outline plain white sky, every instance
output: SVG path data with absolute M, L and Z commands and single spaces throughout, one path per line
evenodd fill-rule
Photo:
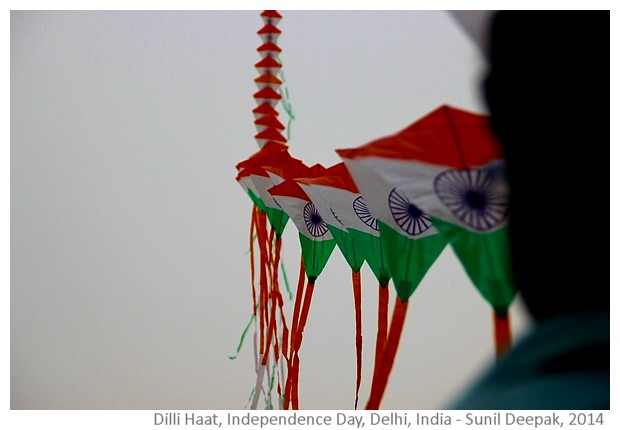
M 11 409 L 243 409 L 254 384 L 252 348 L 248 341 L 237 360 L 229 361 L 252 310 L 247 252 L 251 202 L 235 181 L 235 164 L 257 150 L 252 114 L 258 29 L 263 25 L 258 11 L 12 11 L 11 23 Z M 478 87 L 484 68 L 481 53 L 448 13 L 440 11 L 282 11 L 281 57 L 294 114 L 289 152 L 309 164 L 331 165 L 340 161 L 333 149 L 356 146 L 397 131 L 442 103 L 484 113 Z M 478 294 L 448 248 L 435 264 L 413 297 L 400 348 L 382 406 L 386 409 L 441 409 L 493 359 L 491 309 Z M 349 268 L 337 249 L 317 283 L 301 352 L 300 405 L 302 409 L 352 409 L 355 386 L 354 319 Z M 360 404 L 366 403 L 372 369 L 377 285 L 369 269 L 363 269 L 364 365 Z M 300 249 L 293 223 L 285 231 L 283 256 L 292 285 L 296 282 Z M 519 301 L 512 314 L 517 337 L 528 325 Z

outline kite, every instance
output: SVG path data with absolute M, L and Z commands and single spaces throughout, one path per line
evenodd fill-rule
M 472 282 L 482 296 L 493 307 L 496 353 L 500 357 L 510 346 L 510 333 L 508 309 L 517 292 L 511 274 L 507 231 L 508 209 L 508 189 L 502 151 L 491 130 L 487 117 L 445 105 L 434 110 L 399 133 L 375 141 L 376 151 L 357 156 L 351 164 L 362 164 L 369 168 L 380 178 L 395 185 L 389 196 L 389 202 L 395 221 L 399 220 L 399 208 L 405 208 L 408 201 L 415 201 L 416 205 L 425 215 L 425 222 L 431 223 L 450 244 Z M 416 228 L 412 223 L 403 226 Z
M 289 406 L 293 409 L 299 409 L 298 396 L 299 352 L 303 337 L 303 333 L 307 320 L 316 280 L 324 268 L 336 244 L 325 223 L 309 196 L 303 191 L 298 183 L 292 180 L 286 180 L 278 185 L 269 189 L 269 193 L 273 196 L 275 200 L 287 213 L 298 229 L 301 248 L 302 260 L 300 266 L 300 273 L 294 306 L 290 338 L 288 377 L 285 389 L 284 406 L 287 410 Z M 321 165 L 311 167 L 309 173 L 318 176 L 324 169 Z M 304 272 L 307 279 L 307 285 L 304 290 Z
M 264 25 L 257 33 L 263 42 L 257 49 L 261 59 L 254 65 L 259 74 L 254 80 L 258 90 L 252 95 L 257 104 L 253 111 L 257 151 L 236 165 L 236 179 L 252 202 L 249 244 L 253 315 L 242 335 L 237 354 L 253 322 L 256 381 L 251 397 L 251 409 L 257 409 L 260 396 L 264 396 L 266 408 L 273 408 L 272 391 L 277 380 L 278 406 L 284 409 L 299 409 L 299 355 L 316 281 L 337 245 L 351 270 L 355 309 L 356 377 L 355 406 L 357 410 L 362 373 L 362 313 L 361 268 L 366 262 L 379 283 L 378 318 L 373 375 L 366 409 L 378 409 L 385 391 L 402 334 L 410 299 L 434 262 L 449 243 L 475 288 L 493 309 L 496 354 L 499 358 L 511 345 L 509 308 L 517 292 L 511 274 L 508 241 L 508 190 L 502 151 L 490 130 L 487 117 L 445 105 L 437 108 L 398 133 L 375 140 L 358 148 L 340 149 L 336 151 L 343 161 L 327 169 L 319 164 L 309 167 L 289 154 L 290 124 L 294 117 L 288 99 L 277 40 L 282 32 L 276 27 L 282 16 L 275 10 L 260 13 Z M 293 300 L 281 259 L 283 233 L 289 218 L 297 228 L 301 249 L 299 275 L 290 324 L 286 320 L 279 278 L 283 273 L 289 300 Z M 388 326 L 389 284 L 391 280 L 397 293 L 391 320 Z M 286 127 L 279 118 L 279 106 L 288 113 Z M 260 266 L 256 283 L 256 262 Z
M 250 264 L 252 291 L 253 313 L 250 323 L 258 321 L 258 337 L 255 332 L 256 382 L 251 399 L 251 408 L 256 409 L 263 387 L 264 376 L 267 374 L 269 382 L 268 390 L 265 396 L 267 408 L 273 408 L 270 396 L 277 367 L 281 363 L 280 356 L 286 354 L 288 331 L 279 284 L 279 272 L 282 234 L 289 217 L 277 206 L 266 190 L 280 178 L 289 174 L 296 175 L 305 166 L 298 160 L 293 159 L 287 152 L 286 139 L 281 132 L 286 128 L 278 119 L 279 111 L 275 108 L 282 98 L 279 88 L 283 81 L 277 77 L 282 66 L 276 58 L 282 50 L 276 45 L 277 38 L 281 32 L 276 26 L 282 16 L 276 11 L 264 11 L 260 14 L 265 24 L 257 33 L 264 43 L 256 48 L 262 59 L 254 65 L 260 75 L 254 80 L 259 90 L 252 95 L 258 105 L 252 112 L 255 118 L 254 124 L 257 130 L 254 138 L 260 150 L 237 165 L 237 181 L 248 195 L 253 203 L 250 231 Z M 254 247 L 255 239 L 258 245 L 260 268 L 258 293 L 255 288 Z M 284 369 L 278 371 L 278 393 L 282 391 L 281 387 Z M 271 372 L 268 365 L 273 351 L 274 362 Z M 270 175 L 269 168 L 280 173 Z
M 400 188 L 400 184 L 382 176 L 377 170 L 377 163 L 381 163 L 384 152 L 382 140 L 377 140 L 358 148 L 336 150 L 343 160 L 368 206 L 370 213 L 377 219 L 384 257 L 398 296 L 395 305 L 388 335 L 383 349 L 376 358 L 380 364 L 373 378 L 370 396 L 365 409 L 378 409 L 393 365 L 403 328 L 410 298 L 427 272 L 448 243 L 433 226 L 427 214 Z
M 361 300 L 361 279 L 360 270 L 365 260 L 379 281 L 378 322 L 376 349 L 383 350 L 387 329 L 387 309 L 389 298 L 388 292 L 389 274 L 383 256 L 377 221 L 370 213 L 363 199 L 344 164 L 339 163 L 326 170 L 323 176 L 312 178 L 300 178 L 296 180 L 313 201 L 347 262 L 351 266 L 356 317 L 356 363 L 357 367 L 356 384 L 355 409 L 357 409 L 361 379 L 362 353 Z M 375 373 L 380 363 L 375 361 Z
M 402 133 L 401 138 L 411 140 L 417 149 L 411 151 L 412 174 L 416 201 L 430 214 L 435 226 L 449 242 L 472 282 L 482 296 L 493 307 L 495 334 L 496 354 L 499 358 L 510 348 L 511 340 L 508 310 L 517 292 L 513 279 L 508 242 L 509 189 L 502 149 L 491 130 L 488 117 L 449 106 L 443 105 L 419 120 Z M 416 139 L 415 135 L 421 132 L 428 135 L 430 139 Z

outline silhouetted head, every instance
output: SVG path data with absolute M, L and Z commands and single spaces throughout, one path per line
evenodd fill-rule
M 610 29 L 610 11 L 511 11 L 498 13 L 492 21 L 489 50 L 490 66 L 484 89 L 494 129 L 505 150 L 511 187 L 511 212 L 510 225 L 514 275 L 518 287 L 533 316 L 539 320 L 562 313 L 598 309 L 609 309 L 609 207 Z

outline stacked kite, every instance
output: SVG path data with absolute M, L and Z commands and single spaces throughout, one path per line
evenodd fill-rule
M 246 332 L 253 323 L 257 326 L 254 338 L 255 361 L 257 378 L 251 398 L 251 408 L 256 410 L 261 394 L 265 399 L 266 408 L 274 408 L 271 397 L 275 379 L 279 382 L 277 388 L 281 392 L 284 365 L 279 358 L 286 353 L 289 332 L 283 307 L 283 300 L 279 285 L 279 272 L 282 234 L 289 218 L 266 191 L 287 176 L 306 166 L 288 155 L 285 137 L 280 133 L 285 128 L 278 119 L 279 111 L 275 108 L 282 98 L 278 90 L 283 81 L 277 77 L 282 64 L 276 59 L 281 50 L 275 42 L 281 32 L 276 26 L 282 15 L 274 11 L 265 11 L 260 14 L 265 25 L 257 32 L 263 43 L 256 49 L 262 58 L 255 66 L 260 75 L 254 80 L 259 90 L 253 95 L 258 106 L 253 110 L 257 132 L 254 137 L 260 150 L 247 159 L 237 164 L 238 175 L 236 179 L 252 200 L 253 204 L 249 241 L 253 306 L 253 315 Z M 255 283 L 255 265 L 254 242 L 258 243 L 259 257 L 259 286 L 257 291 Z
M 476 288 L 493 309 L 496 351 L 498 358 L 510 345 L 509 307 L 516 293 L 512 278 L 507 240 L 508 192 L 502 152 L 491 132 L 487 117 L 448 106 L 441 106 L 397 133 L 356 148 L 336 150 L 344 162 L 328 168 L 318 165 L 309 167 L 289 154 L 283 125 L 278 119 L 278 103 L 282 101 L 280 49 L 275 43 L 280 32 L 276 25 L 282 16 L 275 11 L 262 11 L 265 26 L 258 32 L 264 43 L 257 49 L 262 58 L 256 65 L 260 75 L 254 80 L 260 89 L 253 95 L 258 104 L 254 110 L 258 151 L 237 165 L 237 180 L 252 200 L 253 208 L 250 232 L 250 259 L 253 305 L 252 323 L 255 327 L 256 382 L 250 406 L 255 409 L 262 394 L 267 408 L 273 407 L 272 392 L 277 381 L 278 407 L 299 409 L 298 389 L 301 345 L 316 281 L 337 246 L 351 268 L 356 320 L 356 383 L 354 404 L 357 409 L 362 367 L 361 286 L 360 270 L 366 262 L 379 282 L 378 312 L 373 375 L 367 409 L 378 409 L 392 369 L 404 325 L 410 298 L 445 247 L 450 245 Z M 301 252 L 299 278 L 289 325 L 279 284 L 282 234 L 289 218 L 298 229 Z M 397 295 L 391 320 L 388 325 L 389 283 L 391 279 Z M 259 282 L 255 285 L 255 242 L 258 246 Z

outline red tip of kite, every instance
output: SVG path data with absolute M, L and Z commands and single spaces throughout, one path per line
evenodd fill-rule
M 345 160 L 371 156 L 384 158 L 413 160 L 456 168 L 476 167 L 487 163 L 491 161 L 503 158 L 502 148 L 497 142 L 491 130 L 488 116 L 466 111 L 446 105 L 442 105 L 399 132 L 373 141 L 363 146 L 356 148 L 335 150 Z
M 255 108 L 252 111 L 254 115 L 275 115 L 275 116 L 279 115 L 279 112 L 272 106 L 268 103 L 266 102 L 261 104 Z
M 280 19 L 282 16 L 281 14 L 274 10 L 264 10 L 260 15 L 261 17 L 276 18 Z
M 267 72 L 254 79 L 254 82 L 258 84 L 269 85 L 281 85 L 282 81 L 275 75 L 269 72 Z
M 281 68 L 282 66 L 279 62 L 272 57 L 268 56 L 267 56 L 257 63 L 255 65 L 256 68 Z
M 279 100 L 283 97 L 275 91 L 271 87 L 266 87 L 253 94 L 253 97 L 257 99 L 275 99 Z
M 268 192 L 273 196 L 293 197 L 298 199 L 307 201 L 311 202 L 310 197 L 303 190 L 299 184 L 292 180 L 285 180 L 285 181 L 269 189 Z
M 254 121 L 254 125 L 258 125 L 279 130 L 284 130 L 285 126 L 277 119 L 275 115 L 266 115 Z
M 279 142 L 285 142 L 287 141 L 285 137 L 280 133 L 276 130 L 271 128 L 269 128 L 255 135 L 255 139 L 268 140 Z
M 279 46 L 274 43 L 270 41 L 268 41 L 259 46 L 256 50 L 259 52 L 278 52 L 276 53 L 282 52 L 282 50 Z
M 256 32 L 260 35 L 267 34 L 273 34 L 277 35 L 281 34 L 281 30 L 280 30 L 274 25 L 269 23 L 265 25 L 262 28 Z

